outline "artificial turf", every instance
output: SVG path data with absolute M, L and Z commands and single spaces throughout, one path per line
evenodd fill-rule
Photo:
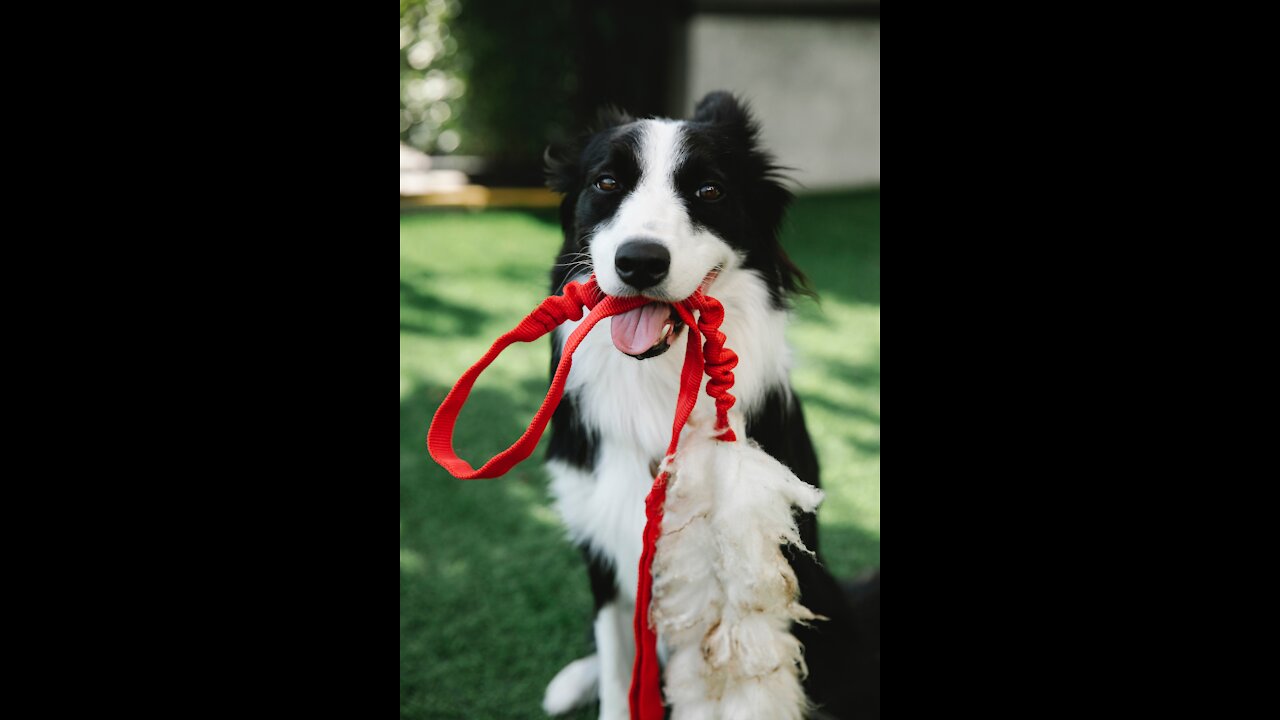
M 547 294 L 548 271 L 562 238 L 553 212 L 491 211 L 402 214 L 400 220 L 400 716 L 404 719 L 538 719 L 544 686 L 565 663 L 589 653 L 590 592 L 580 556 L 569 544 L 548 500 L 545 475 L 536 457 L 499 480 L 464 482 L 453 479 L 431 461 L 423 444 L 430 417 L 455 379 Z M 793 376 L 819 456 L 827 499 L 820 512 L 822 554 L 837 576 L 850 576 L 880 565 L 880 297 L 879 190 L 849 194 L 807 196 L 797 201 L 784 232 L 784 244 L 821 296 L 821 303 L 801 299 L 789 334 L 797 360 Z M 546 341 L 513 347 L 482 377 L 459 421 L 454 445 L 474 465 L 504 449 L 522 433 L 546 390 L 549 349 Z M 593 718 L 590 709 L 570 717 Z

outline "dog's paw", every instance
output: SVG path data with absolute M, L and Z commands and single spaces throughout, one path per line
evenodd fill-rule
M 543 709 L 549 716 L 562 715 L 591 702 L 597 699 L 600 669 L 597 655 L 593 655 L 574 661 L 561 670 L 547 686 L 543 701 Z

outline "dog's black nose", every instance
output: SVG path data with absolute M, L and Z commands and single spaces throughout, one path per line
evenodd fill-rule
M 642 290 L 658 285 L 667 276 L 670 264 L 670 253 L 663 244 L 651 240 L 633 240 L 625 243 L 616 251 L 615 264 L 620 279 L 637 290 Z

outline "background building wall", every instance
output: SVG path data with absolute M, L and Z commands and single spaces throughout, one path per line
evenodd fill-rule
M 806 190 L 826 190 L 880 185 L 880 23 L 878 19 L 831 17 L 803 17 L 700 14 L 691 17 L 687 34 L 687 68 L 682 113 L 690 112 L 697 100 L 710 90 L 728 89 L 750 100 L 763 127 L 763 140 L 783 164 L 797 169 L 790 174 Z

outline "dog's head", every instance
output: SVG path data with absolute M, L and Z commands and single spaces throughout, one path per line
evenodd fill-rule
M 777 305 L 804 285 L 804 278 L 778 244 L 778 230 L 792 195 L 779 183 L 778 168 L 758 144 L 758 127 L 743 104 L 726 92 L 712 92 L 700 101 L 691 120 L 634 119 L 616 110 L 602 112 L 598 128 L 571 147 L 547 150 L 549 187 L 565 195 L 560 211 L 566 242 L 552 280 L 556 286 L 583 272 L 593 270 L 604 293 L 620 296 L 644 295 L 656 302 L 613 319 L 613 337 L 618 350 L 641 359 L 665 353 L 680 332 L 679 322 L 668 306 L 712 285 L 725 274 L 752 271 L 767 285 Z

